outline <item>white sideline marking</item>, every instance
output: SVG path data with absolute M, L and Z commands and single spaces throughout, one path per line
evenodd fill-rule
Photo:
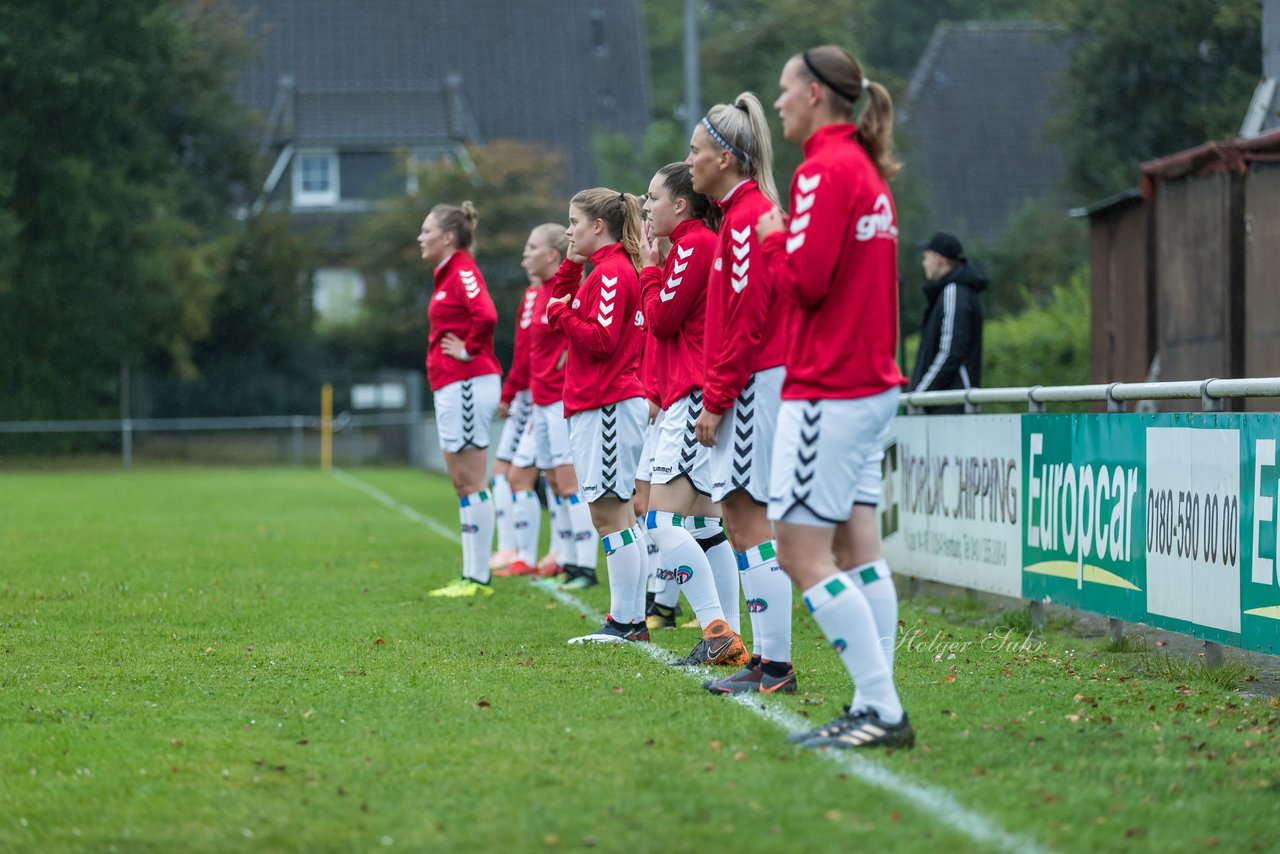
M 408 518 L 425 526 L 438 535 L 456 544 L 461 544 L 460 535 L 456 530 L 448 528 L 432 518 L 425 516 L 408 506 L 400 503 L 384 492 L 355 477 L 335 468 L 330 471 L 333 477 L 343 483 L 366 494 L 384 506 L 401 514 Z
M 865 783 L 896 795 L 942 824 L 950 827 L 977 842 L 1000 850 L 1020 854 L 1047 854 L 1047 850 L 1034 841 L 1007 831 L 983 816 L 963 806 L 948 792 L 940 788 L 906 780 L 866 755 L 847 751 L 821 751 L 814 752 Z M 385 506 L 426 527 L 451 542 L 460 543 L 460 534 L 396 501 L 385 493 L 355 477 L 334 468 L 332 473 L 339 481 L 366 494 Z M 811 729 L 811 723 L 785 709 L 769 705 L 744 695 L 735 695 L 729 699 L 791 733 Z M 589 619 L 603 623 L 604 616 L 576 597 L 547 581 L 535 580 L 530 585 L 547 593 L 560 602 L 580 612 Z M 670 653 L 650 643 L 632 643 L 632 647 L 641 650 L 660 663 L 671 665 L 677 658 Z M 710 674 L 705 667 L 680 669 L 700 681 Z

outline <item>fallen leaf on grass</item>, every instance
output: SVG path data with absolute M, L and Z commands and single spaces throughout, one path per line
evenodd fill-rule
M 476 702 L 475 706 L 480 709 L 487 709 L 491 707 L 491 702 L 483 698 Z
M 956 674 L 949 674 L 941 681 L 945 684 L 951 683 L 956 680 Z
M 382 638 L 378 638 L 373 641 L 374 645 L 379 645 L 377 646 L 384 645 L 386 641 Z
M 296 744 L 304 746 L 309 743 L 308 739 L 304 738 L 297 740 Z
M 747 759 L 747 755 L 744 751 L 739 751 L 734 754 L 734 761 L 743 761 Z
M 175 738 L 170 741 L 170 744 L 175 747 L 180 748 L 184 745 L 184 740 Z
M 722 744 L 718 741 L 712 741 L 709 745 L 710 749 L 714 751 L 720 751 Z

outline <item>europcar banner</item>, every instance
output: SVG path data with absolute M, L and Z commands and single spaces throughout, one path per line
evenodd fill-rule
M 907 574 L 991 592 L 1060 604 L 1106 616 L 1160 627 L 1214 641 L 1273 653 L 1280 651 L 1280 574 L 1277 569 L 1280 415 L 1205 414 L 1147 415 L 918 416 L 898 418 L 885 458 L 881 528 L 891 566 Z M 1015 530 L 1016 544 L 1005 535 Z

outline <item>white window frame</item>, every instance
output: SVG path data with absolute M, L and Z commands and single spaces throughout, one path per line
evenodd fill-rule
M 332 207 L 337 205 L 340 197 L 340 176 L 338 152 L 334 149 L 316 149 L 299 149 L 294 157 L 292 171 L 292 199 L 294 207 Z M 323 158 L 327 161 L 328 179 L 328 187 L 322 190 L 304 188 L 304 159 Z

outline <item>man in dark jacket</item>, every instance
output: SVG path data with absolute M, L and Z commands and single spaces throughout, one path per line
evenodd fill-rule
M 958 239 L 952 235 L 938 232 L 923 248 L 922 264 L 927 280 L 924 290 L 928 302 L 922 324 L 920 342 L 909 387 L 909 391 L 934 391 L 978 387 L 981 379 L 983 309 L 978 296 L 988 286 L 988 279 L 975 262 L 968 260 Z M 933 414 L 959 413 L 965 411 L 962 406 L 929 407 L 926 412 Z

